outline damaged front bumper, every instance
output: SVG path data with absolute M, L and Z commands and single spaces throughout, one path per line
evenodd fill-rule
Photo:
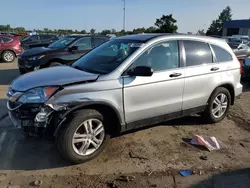
M 15 126 L 16 127 L 22 129 L 31 135 L 38 136 L 44 136 L 44 135 L 50 126 L 50 130 L 54 128 L 52 124 L 52 120 L 56 118 L 54 117 L 58 114 L 51 108 L 50 107 L 43 104 L 21 104 L 17 102 L 11 102 L 10 99 L 7 103 L 8 113 L 11 120 Z

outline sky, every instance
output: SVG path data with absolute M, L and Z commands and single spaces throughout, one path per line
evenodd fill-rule
M 123 27 L 123 0 L 34 0 L 8 0 L 1 2 L 0 19 L 0 25 L 10 24 L 12 28 L 22 26 L 28 29 L 41 29 L 45 28 L 56 29 L 68 29 L 89 30 L 94 28 L 98 31 L 105 29 L 112 29 L 121 30 Z M 196 32 L 200 29 L 207 29 L 213 19 L 216 19 L 219 13 L 228 5 L 232 8 L 233 19 L 250 19 L 250 0 L 167 0 L 126 0 L 126 30 L 132 30 L 139 27 L 149 27 L 154 25 L 156 18 L 160 18 L 164 14 L 173 14 L 173 17 L 177 20 L 178 32 Z M 3 8 L 5 7 L 12 7 L 10 8 Z

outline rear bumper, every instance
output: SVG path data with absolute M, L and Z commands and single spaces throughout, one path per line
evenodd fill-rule
M 240 83 L 238 83 L 235 88 L 235 96 L 236 98 L 242 94 L 243 89 L 243 85 Z

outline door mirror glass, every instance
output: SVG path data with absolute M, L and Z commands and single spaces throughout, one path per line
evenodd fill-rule
M 133 76 L 152 76 L 153 72 L 153 69 L 151 67 L 145 66 L 138 66 L 128 71 L 128 75 Z
M 72 52 L 79 50 L 78 49 L 78 47 L 76 46 L 71 46 L 70 48 L 69 46 L 69 51 Z

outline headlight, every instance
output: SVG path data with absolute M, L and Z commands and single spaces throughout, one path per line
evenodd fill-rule
M 35 56 L 27 58 L 28 60 L 33 61 L 38 60 L 44 57 L 46 55 L 43 55 L 39 56 Z
M 18 100 L 18 102 L 23 103 L 45 103 L 52 95 L 58 88 L 56 87 L 46 87 L 44 88 L 38 88 L 32 89 L 24 93 Z

